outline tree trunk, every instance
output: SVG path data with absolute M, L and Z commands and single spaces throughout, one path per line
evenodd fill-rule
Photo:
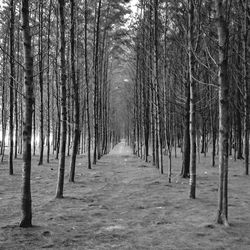
M 212 165 L 214 168 L 215 164 L 215 160 L 216 150 L 216 146 L 217 132 L 216 125 L 213 123 L 215 123 L 213 120 L 212 131 Z
M 194 57 L 193 52 L 194 48 L 193 43 L 194 39 L 193 35 L 194 15 L 194 7 L 193 0 L 189 0 L 189 10 L 188 17 L 189 21 L 188 36 L 188 49 L 189 69 L 189 73 L 190 95 L 190 123 L 189 127 L 190 131 L 190 147 L 191 145 L 190 152 L 191 157 L 190 166 L 190 198 L 195 199 L 196 189 L 196 84 L 194 80 L 193 81 L 194 67 Z
M 65 48 L 65 11 L 64 13 L 65 5 L 65 0 L 58 0 L 59 7 L 60 27 L 60 56 L 61 80 L 61 84 L 60 88 L 61 92 L 61 133 L 60 154 L 59 158 L 58 177 L 57 187 L 56 194 L 56 198 L 63 198 L 64 177 L 65 167 L 65 158 L 67 130 L 67 121 L 66 100 L 66 81 Z
M 15 74 L 14 53 L 14 37 L 15 17 L 15 12 L 14 1 L 12 0 L 10 2 L 10 13 L 11 17 L 10 22 L 10 71 L 9 98 L 9 104 L 10 102 L 9 109 L 9 144 L 9 163 L 8 161 L 9 167 L 9 174 L 13 176 L 13 159 L 14 135 L 14 123 L 13 119 L 14 107 L 14 84 Z
M 1 88 L 2 93 L 1 108 L 1 120 L 2 132 L 1 130 L 2 135 L 1 154 L 1 162 L 3 162 L 4 161 L 5 149 L 6 128 L 7 126 L 7 112 L 6 108 L 7 98 L 6 87 L 5 82 L 7 82 L 6 79 L 7 56 L 4 53 L 3 55 L 3 62 L 2 67 L 3 77 L 2 90 Z M 6 51 L 7 44 L 6 39 L 7 41 L 7 34 L 4 41 L 4 48 Z
M 39 76 L 40 96 L 40 136 L 39 134 L 40 149 L 39 160 L 38 165 L 43 165 L 44 144 L 44 106 L 43 101 L 44 103 L 43 96 L 43 2 L 44 1 L 40 0 L 39 5 Z
M 18 137 L 19 129 L 19 117 L 20 109 L 18 109 L 18 101 L 19 99 L 20 101 L 18 92 L 19 90 L 19 83 L 21 80 L 21 69 L 20 65 L 17 65 L 17 75 L 16 79 L 17 79 L 15 86 L 15 123 L 15 143 L 14 158 L 17 159 L 18 152 L 19 136 Z M 17 32 L 17 60 L 20 61 L 20 29 L 18 29 Z M 18 20 L 20 23 L 20 16 L 19 14 L 19 20 Z
M 184 126 L 184 140 L 183 151 L 184 149 L 183 156 L 182 169 L 181 173 L 181 177 L 186 178 L 188 178 L 190 173 L 190 141 L 189 124 L 189 120 L 190 114 L 189 116 L 190 110 L 190 90 L 189 85 L 187 82 L 185 87 L 186 97 L 185 109 Z
M 238 33 L 237 37 L 238 41 L 237 50 L 237 64 L 236 66 L 238 71 L 237 76 L 237 81 L 238 87 L 236 91 L 236 95 L 237 99 L 236 104 L 236 119 L 235 123 L 236 127 L 236 135 L 235 150 L 237 150 L 237 159 L 243 159 L 242 140 L 242 121 L 241 108 L 242 104 L 241 97 L 242 84 L 243 80 L 242 73 L 242 44 L 241 40 L 242 36 L 242 29 L 241 18 L 238 18 L 238 27 L 237 31 Z
M 78 146 L 80 138 L 80 115 L 79 102 L 79 98 L 78 94 L 79 90 L 78 81 L 76 80 L 75 73 L 75 40 L 74 42 L 75 36 L 75 19 L 74 15 L 75 9 L 75 4 L 74 0 L 71 0 L 71 29 L 70 33 L 71 37 L 70 36 L 71 42 L 71 67 L 72 81 L 74 92 L 74 98 L 75 104 L 74 102 L 75 114 L 75 128 L 74 135 L 73 148 L 71 160 L 70 173 L 69 181 L 74 183 L 75 171 L 75 167 L 76 157 L 78 149 Z
M 98 2 L 97 12 L 96 31 L 95 49 L 94 68 L 94 130 L 95 134 L 94 149 L 93 164 L 96 164 L 98 156 L 99 148 L 99 127 L 98 123 L 99 97 L 99 45 L 100 27 L 100 23 L 101 5 L 102 1 L 100 0 Z
M 85 0 L 85 46 L 85 73 L 86 89 L 87 93 L 86 93 L 87 119 L 88 140 L 88 147 L 87 145 L 88 151 L 88 169 L 91 169 L 91 137 L 90 118 L 90 106 L 89 95 L 90 90 L 89 85 L 88 66 L 88 32 L 87 34 L 88 28 L 88 2 L 89 1 Z
M 33 117 L 33 156 L 35 156 L 36 152 L 36 109 L 35 111 L 36 102 L 34 98 L 34 102 Z
M 48 25 L 47 45 L 47 54 L 48 52 L 47 59 L 47 163 L 49 163 L 50 155 L 50 125 L 51 127 L 50 118 L 50 80 L 50 40 L 51 22 L 51 14 L 52 4 L 52 0 L 50 0 L 49 6 Z
M 31 166 L 31 146 L 32 124 L 32 106 L 34 102 L 33 89 L 33 61 L 31 43 L 31 39 L 29 23 L 29 0 L 22 0 L 22 22 L 23 44 L 24 66 L 24 103 L 25 107 L 24 108 L 25 114 L 24 118 L 23 135 L 23 174 L 22 193 L 21 197 L 22 217 L 20 227 L 32 227 L 32 215 L 31 192 L 30 184 Z
M 219 70 L 218 74 L 219 94 L 219 179 L 218 202 L 218 207 L 216 219 L 216 222 L 220 224 L 229 225 L 228 222 L 228 149 L 229 127 L 229 107 L 228 96 L 229 92 L 228 69 L 228 41 L 229 37 L 228 30 L 228 26 L 226 18 L 226 11 L 227 1 L 219 0 L 215 0 L 215 4 L 217 19 L 217 31 L 218 35 L 219 55 Z
M 155 35 L 155 70 L 156 76 L 155 74 L 156 82 L 155 88 L 156 94 L 156 155 L 157 165 L 161 173 L 162 175 L 163 173 L 163 168 L 162 143 L 162 121 L 160 93 L 160 86 L 159 61 L 159 44 L 158 39 L 159 35 L 158 30 L 158 9 L 159 7 L 158 0 L 154 0 L 154 7 Z
M 249 173 L 249 129 L 250 117 L 249 119 L 250 113 L 250 108 L 249 79 L 249 51 L 248 36 L 248 32 L 250 24 L 249 12 L 250 12 L 249 4 L 249 0 L 244 0 L 244 21 L 243 42 L 243 60 L 244 64 L 243 66 L 244 86 L 244 132 L 245 136 L 244 140 L 245 144 L 244 150 L 244 154 L 245 162 L 244 160 L 245 166 L 245 174 L 248 175 Z
M 59 158 L 59 154 L 61 141 L 60 134 L 61 136 L 61 113 L 60 96 L 59 77 L 58 71 L 59 73 L 59 68 L 57 64 L 57 59 L 59 56 L 59 33 L 59 17 L 58 8 L 55 8 L 56 22 L 56 51 L 55 68 L 56 86 L 56 94 L 57 114 L 56 133 L 56 154 L 55 159 L 57 159 Z M 64 53 L 65 55 L 65 52 Z M 66 72 L 65 73 L 66 75 Z

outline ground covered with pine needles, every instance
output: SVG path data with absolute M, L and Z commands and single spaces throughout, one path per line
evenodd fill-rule
M 20 202 L 22 166 L 21 159 L 15 161 L 14 176 L 8 176 L 7 161 L 0 165 L 0 250 L 29 249 L 130 249 L 179 249 L 250 249 L 250 177 L 243 176 L 243 162 L 230 159 L 229 178 L 229 216 L 230 228 L 214 224 L 217 204 L 218 167 L 211 168 L 211 158 L 201 156 L 197 168 L 197 199 L 189 200 L 189 187 L 188 180 L 180 178 L 181 156 L 173 159 L 173 170 L 172 183 L 168 183 L 167 172 L 167 156 L 164 168 L 166 174 L 160 175 L 158 170 L 150 164 L 147 164 L 133 155 L 130 149 L 123 141 L 115 147 L 111 154 L 104 156 L 91 171 L 86 168 L 86 156 L 78 156 L 76 171 L 76 183 L 68 183 L 68 167 L 66 171 L 64 193 L 64 199 L 55 199 L 55 194 L 58 162 L 52 158 L 50 165 L 37 166 L 37 158 L 33 158 L 32 177 L 33 228 L 19 228 L 18 224 L 20 219 Z M 69 166 L 69 157 L 65 166 Z

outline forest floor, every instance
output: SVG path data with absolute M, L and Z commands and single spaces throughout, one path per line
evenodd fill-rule
M 243 162 L 230 159 L 229 180 L 229 216 L 230 228 L 214 224 L 217 204 L 218 167 L 212 168 L 210 164 L 210 157 L 201 157 L 197 170 L 197 199 L 193 200 L 189 199 L 189 187 L 188 180 L 179 178 L 182 157 L 173 158 L 173 174 L 172 183 L 168 183 L 167 173 L 161 176 L 156 168 L 132 155 L 131 149 L 122 142 L 108 155 L 103 157 L 92 170 L 86 169 L 86 156 L 77 156 L 76 183 L 68 183 L 68 166 L 66 171 L 64 193 L 64 199 L 54 199 L 55 195 L 57 175 L 57 160 L 52 159 L 50 164 L 37 167 L 37 158 L 33 158 L 32 177 L 33 227 L 27 229 L 19 228 L 18 224 L 20 219 L 21 167 L 22 163 L 21 159 L 15 161 L 14 176 L 8 176 L 7 161 L 0 165 L 0 249 L 10 250 L 35 249 L 124 249 L 138 250 L 151 249 L 155 250 L 160 249 L 239 249 L 250 249 L 250 178 L 243 175 Z M 167 172 L 168 160 L 165 164 L 165 172 Z M 66 167 L 71 159 L 68 156 Z

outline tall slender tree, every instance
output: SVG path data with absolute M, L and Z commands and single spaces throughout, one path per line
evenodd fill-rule
M 61 131 L 60 150 L 59 163 L 58 172 L 58 178 L 56 194 L 56 198 L 63 198 L 64 177 L 65 169 L 65 154 L 66 150 L 67 128 L 67 120 L 66 99 L 66 71 L 65 50 L 65 1 L 63 0 L 58 0 L 59 7 L 60 27 L 60 58 L 61 80 L 60 87 L 61 93 L 61 97 L 60 95 L 61 103 Z
M 216 222 L 220 224 L 229 225 L 228 220 L 228 149 L 229 127 L 229 103 L 228 99 L 229 93 L 228 68 L 228 43 L 229 35 L 227 15 L 229 0 L 215 0 L 216 17 L 218 38 L 218 48 L 219 52 L 218 73 L 219 97 L 219 178 L 218 201 L 218 207 L 216 219 Z
M 14 121 L 13 117 L 14 113 L 14 88 L 15 72 L 14 51 L 14 37 L 15 17 L 15 8 L 14 1 L 12 0 L 10 2 L 10 37 L 10 47 L 9 45 L 10 51 L 10 70 L 9 91 L 9 105 L 10 103 L 9 110 L 9 160 L 9 174 L 13 176 L 13 157 L 14 137 Z
M 43 83 L 43 56 L 43 27 L 43 0 L 40 0 L 39 3 L 39 77 L 40 97 L 40 127 L 39 131 L 40 135 L 39 134 L 40 146 L 39 144 L 40 150 L 38 166 L 43 164 L 44 144 L 44 103 L 43 92 L 44 94 L 43 88 L 44 90 Z
M 49 6 L 48 25 L 47 44 L 47 83 L 47 163 L 49 163 L 50 155 L 50 132 L 51 130 L 50 109 L 51 111 L 50 106 L 51 102 L 50 101 L 50 90 L 51 92 L 50 83 L 50 49 L 51 43 L 50 39 L 51 27 L 51 20 L 52 4 L 52 0 L 50 0 Z
M 101 12 L 102 0 L 99 0 L 96 12 L 95 40 L 94 55 L 94 147 L 93 164 L 96 164 L 97 160 L 99 157 L 99 125 L 98 121 L 99 109 L 99 81 L 100 83 L 99 74 L 99 53 L 100 33 L 100 24 Z
M 244 87 L 244 127 L 245 139 L 244 137 L 245 145 L 244 153 L 245 161 L 245 174 L 248 175 L 249 173 L 249 134 L 250 124 L 249 126 L 250 120 L 250 95 L 249 90 L 250 92 L 249 81 L 249 50 L 249 37 L 250 15 L 250 5 L 248 0 L 244 0 L 243 2 L 244 20 L 243 41 L 243 61 L 244 65 L 243 65 Z
M 194 39 L 194 5 L 193 0 L 189 0 L 188 7 L 189 5 L 188 12 L 188 18 L 189 22 L 188 33 L 188 53 L 189 73 L 190 95 L 190 122 L 189 126 L 190 132 L 190 143 L 191 148 L 190 152 L 191 154 L 190 161 L 191 159 L 190 170 L 190 198 L 195 198 L 196 190 L 196 84 L 193 77 L 194 73 Z
M 85 39 L 84 43 L 85 51 L 85 73 L 86 89 L 87 93 L 86 94 L 86 99 L 87 117 L 88 143 L 88 147 L 87 145 L 88 151 L 88 169 L 91 169 L 91 137 L 90 118 L 90 102 L 89 98 L 90 94 L 89 82 L 88 63 L 88 22 L 88 0 L 85 0 L 85 11 L 84 15 L 85 27 Z
M 70 33 L 71 45 L 71 69 L 72 81 L 74 93 L 74 127 L 75 125 L 74 134 L 73 149 L 71 158 L 70 175 L 69 180 L 70 182 L 74 182 L 75 172 L 75 165 L 78 148 L 80 137 L 80 118 L 79 97 L 79 91 L 78 80 L 76 79 L 75 60 L 75 14 L 74 16 L 75 10 L 75 4 L 74 0 L 71 0 L 71 29 Z
M 33 60 L 31 42 L 31 37 L 29 21 L 30 17 L 29 10 L 29 0 L 22 0 L 22 22 L 23 44 L 24 72 L 24 112 L 23 141 L 23 175 L 22 194 L 21 201 L 22 213 L 22 217 L 20 227 L 32 227 L 32 212 L 31 189 L 30 185 L 31 167 L 31 146 L 32 124 L 32 116 L 34 100 L 33 91 Z

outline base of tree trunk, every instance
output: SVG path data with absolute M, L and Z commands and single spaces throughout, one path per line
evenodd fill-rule
M 19 226 L 23 228 L 33 227 L 32 226 L 32 224 L 31 219 L 23 219 L 20 223 L 20 225 Z
M 195 186 L 191 186 L 191 188 L 189 198 L 192 199 L 196 199 L 195 190 Z
M 181 173 L 180 176 L 182 178 L 190 178 L 190 174 L 188 173 Z
M 224 214 L 223 214 L 219 211 L 218 210 L 217 215 L 215 219 L 215 223 L 218 224 L 220 224 L 225 226 L 228 227 L 230 226 L 228 220 Z
M 242 156 L 237 156 L 237 159 L 242 160 L 244 160 L 244 157 Z
M 57 199 L 63 199 L 63 197 L 64 199 L 63 194 L 59 193 L 57 193 L 55 197 Z

